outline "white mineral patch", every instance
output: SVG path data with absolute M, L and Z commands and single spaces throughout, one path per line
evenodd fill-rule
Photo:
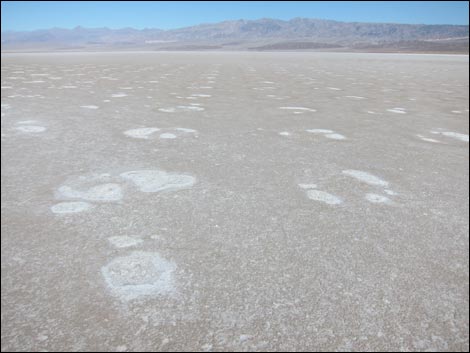
M 317 187 L 317 184 L 309 183 L 311 184 L 298 184 L 299 187 L 305 189 L 313 189 Z
M 111 97 L 114 98 L 119 98 L 128 96 L 127 94 L 123 93 L 115 93 L 117 94 L 112 94 Z
M 424 141 L 429 142 L 436 143 L 440 143 L 440 141 L 430 138 L 427 138 L 422 135 L 418 134 L 419 135 L 415 135 L 419 138 Z
M 376 194 L 370 193 L 369 193 L 365 195 L 366 200 L 373 203 L 386 203 L 390 202 L 390 199 L 384 196 Z
M 197 106 L 177 106 L 178 109 L 184 111 L 201 111 L 205 110 L 204 108 Z
M 284 136 L 289 136 L 290 134 L 291 133 L 287 132 L 283 131 L 285 132 L 280 132 L 279 135 Z
M 90 204 L 86 202 L 76 201 L 78 202 L 62 202 L 55 205 L 51 207 L 51 211 L 54 213 L 59 214 L 76 213 L 86 211 L 94 207 Z
M 175 130 L 176 130 L 187 133 L 196 133 L 197 131 L 197 130 L 186 128 L 175 128 Z
M 333 134 L 334 132 L 334 131 L 326 129 L 307 129 L 306 131 L 310 133 L 321 134 Z
M 189 105 L 191 106 L 180 106 L 168 108 L 159 108 L 158 110 L 163 112 L 172 113 L 176 112 L 177 111 L 201 111 L 206 110 L 202 107 L 196 106 L 193 105 Z
M 112 202 L 121 200 L 123 196 L 121 186 L 117 184 L 113 183 L 107 183 L 92 187 L 85 191 L 76 190 L 68 186 L 63 186 L 58 189 L 59 194 L 65 198 L 80 199 L 89 201 L 104 202 Z
M 442 135 L 456 139 L 457 139 L 464 142 L 469 142 L 469 135 L 455 132 L 442 132 Z
M 389 195 L 394 196 L 398 194 L 394 191 L 389 189 L 385 189 L 387 190 L 384 190 L 385 193 Z
M 342 173 L 346 175 L 350 176 L 358 180 L 368 184 L 371 185 L 382 186 L 386 187 L 390 184 L 388 182 L 381 179 L 369 173 L 363 171 L 355 170 L 343 170 Z
M 144 139 L 148 139 L 150 135 L 160 130 L 159 128 L 151 127 L 149 128 L 141 128 L 131 129 L 124 132 L 124 134 L 130 137 L 135 138 Z
M 42 126 L 26 125 L 25 126 L 21 126 L 15 127 L 16 130 L 27 133 L 40 133 L 45 131 L 46 129 L 46 128 Z
M 174 108 L 159 108 L 158 110 L 162 112 L 172 113 L 176 112 L 176 109 Z
M 455 132 L 443 131 L 431 131 L 432 134 L 440 134 L 444 136 L 452 138 L 457 139 L 464 142 L 469 142 L 469 135 L 464 134 Z
M 207 98 L 211 97 L 211 95 L 205 94 L 193 94 L 190 96 L 195 97 Z
M 343 135 L 337 133 L 333 133 L 331 134 L 326 134 L 325 137 L 330 139 L 341 140 L 343 140 L 347 138 Z
M 395 108 L 391 109 L 387 109 L 388 112 L 396 113 L 401 114 L 406 114 L 406 111 L 402 108 Z
M 155 170 L 140 170 L 138 171 L 131 171 L 120 174 L 122 178 L 132 181 L 142 192 L 157 192 L 165 190 L 167 191 L 171 191 L 188 188 L 192 187 L 197 179 L 189 175 L 184 175 L 171 173 L 167 173 L 163 171 Z
M 128 236 L 112 236 L 114 237 L 109 237 L 108 240 L 111 244 L 117 248 L 123 248 L 135 246 L 143 242 L 143 240 L 136 238 Z
M 150 296 L 155 296 L 170 295 L 175 292 L 173 273 L 176 268 L 174 264 L 161 257 L 157 252 L 150 252 L 134 251 L 130 255 L 116 258 L 103 267 L 101 271 L 105 281 L 113 295 L 124 301 L 134 300 Z
M 31 124 L 35 124 L 39 122 L 36 120 L 23 120 L 25 121 L 20 121 L 16 123 L 19 124 L 24 124 L 26 125 Z
M 336 196 L 332 194 L 323 191 L 317 190 L 308 190 L 307 193 L 307 197 L 312 200 L 318 201 L 331 205 L 336 205 L 342 203 L 342 200 Z
M 288 107 L 279 107 L 279 109 L 286 110 L 308 111 L 312 112 L 316 112 L 316 110 L 314 109 L 303 107 L 292 107 L 286 106 Z
M 82 107 L 80 108 L 91 109 L 99 109 L 99 107 L 95 105 L 84 105 L 79 107 Z
M 357 99 L 365 99 L 365 97 L 357 96 L 345 96 L 346 98 Z
M 160 138 L 163 139 L 175 139 L 176 137 L 177 136 L 171 133 L 164 133 L 160 135 Z

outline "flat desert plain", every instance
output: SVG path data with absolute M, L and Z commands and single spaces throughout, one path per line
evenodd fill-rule
M 1 73 L 1 286 L 1 350 L 100 351 L 309 351 L 417 350 L 468 351 L 469 345 L 469 56 L 323 53 L 70 53 L 2 54 Z

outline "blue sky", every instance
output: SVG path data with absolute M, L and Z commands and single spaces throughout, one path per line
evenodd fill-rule
M 210 22 L 239 19 L 254 19 L 267 17 L 287 20 L 296 17 L 307 17 L 348 21 L 438 24 L 468 24 L 469 8 L 467 1 L 407 1 L 369 2 L 365 1 L 345 2 L 314 1 L 310 2 L 282 1 L 278 2 L 246 1 L 209 2 L 205 1 L 192 2 L 178 1 L 147 2 L 143 1 L 124 2 L 112 1 L 108 2 L 100 1 L 82 2 L 78 1 L 1 1 L 1 30 L 30 30 L 55 27 L 72 28 L 76 26 L 120 28 L 124 27 L 169 29 Z

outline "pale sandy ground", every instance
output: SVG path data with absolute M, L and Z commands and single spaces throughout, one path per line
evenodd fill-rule
M 247 350 L 424 350 L 469 351 L 468 265 L 469 203 L 469 112 L 469 56 L 293 53 L 91 53 L 85 54 L 2 54 L 1 255 L 1 350 L 104 350 L 108 351 Z

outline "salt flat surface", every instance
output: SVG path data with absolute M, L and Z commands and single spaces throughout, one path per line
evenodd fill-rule
M 1 98 L 2 340 L 3 351 L 468 351 L 469 162 L 468 157 L 469 111 L 468 56 L 309 53 L 110 52 L 104 53 L 42 53 L 2 54 Z

